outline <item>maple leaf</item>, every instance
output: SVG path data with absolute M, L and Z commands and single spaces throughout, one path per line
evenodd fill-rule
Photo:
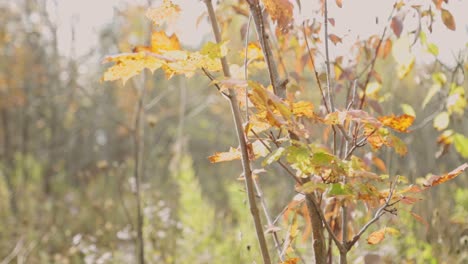
M 271 17 L 273 21 L 276 21 L 278 26 L 282 31 L 287 32 L 290 25 L 291 25 L 293 18 L 293 5 L 287 0 L 262 0 L 268 13 Z
M 146 68 L 152 71 L 154 71 L 162 66 L 165 62 L 161 59 L 153 56 L 149 56 L 143 52 L 137 53 L 126 53 L 108 57 L 103 62 L 115 62 L 115 65 L 109 68 L 104 74 L 102 80 L 105 81 L 112 81 L 121 79 L 125 85 L 127 80 L 136 75 Z
M 303 116 L 311 118 L 315 117 L 314 116 L 314 105 L 310 102 L 304 101 L 301 101 L 294 103 L 292 109 L 293 114 L 298 117 Z
M 399 132 L 407 133 L 408 131 L 407 129 L 411 126 L 414 120 L 414 116 L 408 115 L 409 114 L 404 114 L 400 116 L 397 116 L 394 115 L 378 117 L 378 119 L 383 125 L 391 128 Z
M 151 8 L 147 10 L 146 15 L 150 20 L 152 20 L 155 25 L 161 25 L 166 22 L 170 23 L 175 21 L 178 17 L 181 10 L 179 6 L 175 4 L 173 4 L 171 0 L 164 0 L 161 6 L 155 8 Z
M 441 175 L 434 175 L 422 186 L 428 187 L 432 187 L 448 181 L 451 180 L 459 175 L 463 172 L 468 168 L 468 163 L 465 163 L 448 173 Z
M 151 51 L 155 53 L 163 53 L 164 51 L 179 50 L 181 49 L 180 43 L 177 36 L 174 34 L 170 35 L 172 36 L 167 36 L 167 34 L 163 31 L 155 31 L 152 33 L 151 42 Z

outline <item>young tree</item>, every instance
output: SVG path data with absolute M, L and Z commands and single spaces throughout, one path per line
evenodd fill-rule
M 136 46 L 132 52 L 110 56 L 104 61 L 116 63 L 102 76 L 105 81 L 121 80 L 125 82 L 145 69 L 152 71 L 162 69 L 168 78 L 177 75 L 184 75 L 188 78 L 201 71 L 230 105 L 239 147 L 215 154 L 209 158 L 212 163 L 241 159 L 242 173 L 251 214 L 264 263 L 297 263 L 300 255 L 294 253 L 294 242 L 297 236 L 298 216 L 303 216 L 306 224 L 303 236 L 311 236 L 315 263 L 331 263 L 338 254 L 340 263 L 347 263 L 348 254 L 370 227 L 385 215 L 397 215 L 397 211 L 419 200 L 422 192 L 456 177 L 468 168 L 467 162 L 445 174 L 431 176 L 422 184 L 409 184 L 407 178 L 387 170 L 390 161 L 379 158 L 379 150 L 386 146 L 403 157 L 409 149 L 397 135 L 409 133 L 415 117 L 411 107 L 405 106 L 404 114 L 396 115 L 385 108 L 384 99 L 379 93 L 387 78 L 404 80 L 410 75 L 415 64 L 415 59 L 410 47 L 418 42 L 434 55 L 438 46 L 427 42 L 424 31 L 432 30 L 434 18 L 439 15 L 449 30 L 455 29 L 455 22 L 450 12 L 441 6 L 443 1 L 411 6 L 402 1 L 395 2 L 381 34 L 355 43 L 348 57 L 341 56 L 332 58 L 330 54 L 331 45 L 343 42 L 344 37 L 329 32 L 336 23 L 329 15 L 330 0 L 316 1 L 316 9 L 310 19 L 298 24 L 294 19 L 294 12 L 301 9 L 301 1 L 267 0 L 226 1 L 218 5 L 218 15 L 211 0 L 204 0 L 215 41 L 206 43 L 199 51 L 189 51 L 182 48 L 176 35 L 169 36 L 162 30 L 153 32 L 151 46 Z M 281 232 L 272 219 L 265 202 L 254 166 L 269 168 L 275 163 L 283 170 L 280 174 L 290 178 L 295 184 L 296 196 L 282 213 L 286 219 L 292 218 L 285 239 L 280 238 Z M 464 89 L 452 79 L 451 100 L 435 120 L 436 127 L 445 129 L 449 114 L 463 113 L 466 108 Z M 168 0 L 164 0 L 161 6 L 149 9 L 146 15 L 159 27 L 176 19 L 181 7 Z M 405 14 L 411 9 L 419 14 L 419 28 L 414 32 L 403 31 Z M 372 245 L 380 243 L 386 235 L 399 232 L 393 227 L 385 227 L 367 235 L 367 243 Z M 375 67 L 380 59 L 394 64 L 396 69 L 386 76 Z M 466 156 L 466 137 L 456 132 L 457 151 Z M 245 22 L 240 41 L 232 35 L 233 23 Z M 361 225 L 353 212 L 363 210 L 368 214 Z M 267 241 L 266 234 L 271 234 L 276 252 L 275 258 Z M 250 26 L 253 22 L 258 41 L 250 41 Z M 230 42 L 244 43 L 242 50 L 232 49 Z M 319 54 L 323 56 L 323 67 L 317 64 Z M 342 0 L 337 0 L 333 4 L 342 7 Z M 413 44 L 408 39 L 414 37 Z

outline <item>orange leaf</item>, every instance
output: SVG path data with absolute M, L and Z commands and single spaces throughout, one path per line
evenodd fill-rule
M 176 35 L 172 34 L 169 38 L 164 31 L 155 31 L 152 33 L 151 44 L 151 51 L 155 53 L 160 53 L 163 51 L 180 50 L 181 48 L 179 41 Z
M 241 154 L 239 150 L 231 147 L 229 151 L 230 152 L 217 152 L 213 155 L 208 158 L 212 164 L 213 163 L 228 161 L 236 160 L 241 158 Z
M 381 171 L 386 172 L 387 170 L 385 164 L 380 158 L 376 157 L 372 157 L 372 160 L 375 166 L 381 170 Z
M 392 41 L 391 39 L 387 39 L 385 42 L 384 46 L 379 50 L 379 54 L 382 58 L 386 58 L 390 53 L 392 49 Z
M 281 263 L 282 264 L 294 264 L 298 263 L 299 259 L 297 258 L 290 258 Z
M 386 231 L 384 227 L 383 229 L 376 231 L 370 234 L 368 238 L 367 239 L 368 244 L 369 244 L 373 245 L 378 244 L 385 238 L 385 235 Z
M 334 34 L 329 34 L 329 36 L 328 36 L 330 40 L 331 40 L 334 45 L 336 45 L 338 43 L 342 43 L 342 39 L 336 35 Z
M 271 17 L 273 21 L 277 22 L 279 28 L 283 31 L 287 32 L 293 20 L 293 5 L 287 0 L 262 0 L 268 13 Z
M 417 214 L 413 212 L 410 212 L 413 217 L 419 222 L 425 225 L 426 227 L 426 232 L 429 228 L 429 225 L 427 221 L 425 220 L 424 219 L 424 218 Z
M 336 3 L 339 8 L 342 8 L 342 0 L 335 0 Z
M 442 8 L 441 10 L 441 14 L 442 20 L 446 27 L 451 30 L 454 31 L 456 28 L 456 26 L 453 15 L 447 10 Z
M 408 114 L 404 114 L 400 116 L 393 116 L 395 115 L 387 116 L 383 116 L 378 118 L 382 123 L 383 125 L 391 128 L 399 132 L 403 132 L 404 133 L 408 132 L 407 130 L 412 124 L 414 120 L 414 116 L 406 115 Z
M 456 177 L 466 170 L 468 167 L 468 163 L 465 163 L 448 173 L 441 175 L 437 176 L 437 175 L 432 176 L 424 185 L 426 187 L 432 187 L 448 181 Z

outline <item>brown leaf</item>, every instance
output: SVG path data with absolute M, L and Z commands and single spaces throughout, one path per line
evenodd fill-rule
M 453 15 L 447 10 L 442 8 L 441 10 L 441 14 L 442 20 L 446 27 L 451 30 L 454 31 L 456 28 L 456 26 Z
M 328 36 L 330 40 L 331 40 L 334 45 L 336 45 L 338 43 L 342 43 L 342 39 L 336 35 L 334 34 L 329 34 L 329 36 Z
M 396 17 L 393 17 L 391 23 L 391 27 L 395 35 L 399 38 L 401 34 L 403 27 L 403 25 L 400 19 Z
M 333 18 L 329 18 L 328 21 L 332 26 L 335 26 L 335 19 Z
M 385 232 L 386 234 L 385 228 L 384 228 L 370 234 L 368 238 L 367 239 L 368 244 L 375 245 L 380 243 L 385 237 Z
M 466 170 L 468 167 L 468 163 L 465 163 L 448 173 L 441 175 L 437 176 L 437 175 L 432 176 L 424 185 L 426 187 L 432 187 L 448 181 L 456 177 Z

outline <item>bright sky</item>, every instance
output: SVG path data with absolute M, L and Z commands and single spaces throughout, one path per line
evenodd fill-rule
M 115 8 L 121 8 L 129 3 L 133 4 L 147 1 L 139 0 L 58 0 L 59 37 L 61 50 L 66 54 L 69 50 L 70 44 L 70 23 L 76 19 L 76 48 L 78 54 L 83 54 L 92 47 L 98 45 L 97 40 L 98 32 L 103 25 L 111 23 Z M 333 0 L 328 0 L 329 6 L 329 17 L 335 19 L 336 27 L 330 27 L 329 32 L 343 37 L 343 43 L 352 43 L 358 38 L 365 38 L 372 34 L 381 34 L 393 5 L 394 0 L 343 0 L 343 8 L 338 8 Z M 468 9 L 468 0 L 450 0 L 448 5 L 442 5 L 451 12 L 455 18 L 457 30 L 453 31 L 448 30 L 442 25 L 440 16 L 436 16 L 435 24 L 433 28 L 433 34 L 428 36 L 428 41 L 433 42 L 439 46 L 440 53 L 439 58 L 443 61 L 450 64 L 453 60 L 453 55 L 468 44 L 468 17 L 466 13 Z M 208 23 L 202 23 L 196 28 L 196 19 L 206 10 L 203 1 L 195 0 L 174 0 L 174 2 L 180 4 L 182 8 L 181 18 L 173 30 L 177 33 L 182 42 L 191 46 L 198 45 L 206 35 L 210 33 Z M 308 15 L 307 11 L 315 8 L 316 1 L 302 0 L 302 18 Z M 339 44 L 338 46 L 331 46 L 331 53 L 338 53 L 346 52 L 347 46 Z M 408 29 L 416 27 L 414 13 L 408 13 L 409 17 L 414 17 L 403 27 Z M 431 0 L 406 0 L 411 4 L 426 4 L 432 2 Z M 156 0 L 153 5 L 157 6 L 163 0 Z M 379 16 L 379 24 L 374 23 Z M 301 20 L 301 16 L 297 15 L 297 20 Z

